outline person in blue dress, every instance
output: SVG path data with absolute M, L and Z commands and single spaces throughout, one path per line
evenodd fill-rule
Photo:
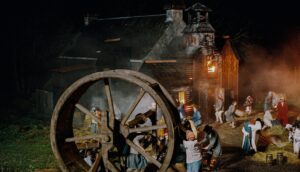
M 249 127 L 250 121 L 246 121 L 244 124 L 243 129 L 242 127 L 243 137 L 242 148 L 245 155 L 248 155 L 250 153 L 251 149 L 251 133 L 252 133 L 250 125 Z
M 202 123 L 201 114 L 199 110 L 198 109 L 197 105 L 193 105 L 193 113 L 192 120 L 194 123 L 196 128 L 198 128 L 201 124 Z

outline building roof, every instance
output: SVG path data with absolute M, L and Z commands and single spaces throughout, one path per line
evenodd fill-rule
M 142 72 L 147 74 L 155 78 L 163 85 L 169 90 L 180 87 L 187 86 L 191 85 L 192 81 L 192 77 L 193 57 L 197 52 L 198 49 L 196 47 L 192 50 L 184 45 L 183 35 L 179 35 L 174 38 L 163 50 L 159 57 L 157 55 L 157 61 L 153 63 L 147 61 L 146 60 L 141 69 Z
M 154 15 L 150 16 L 144 16 L 129 17 L 105 19 L 96 19 L 88 23 L 88 26 L 84 27 L 79 35 L 70 48 L 65 51 L 62 56 L 67 57 L 74 57 L 97 58 L 97 65 L 101 68 L 122 68 L 131 69 L 130 59 L 143 59 L 147 53 L 149 53 L 155 44 L 164 32 L 168 25 L 164 22 L 165 18 L 165 15 Z
M 167 29 L 170 29 L 170 24 L 165 23 L 165 15 L 154 15 L 150 16 L 145 16 L 127 17 L 104 19 L 94 19 L 88 22 L 87 26 L 83 28 L 81 32 L 72 45 L 72 46 L 63 53 L 64 60 L 69 57 L 70 60 L 74 59 L 97 59 L 97 70 L 110 69 L 132 69 L 136 70 L 135 65 L 142 65 L 140 71 L 154 77 L 166 87 L 170 89 L 179 86 L 186 86 L 192 84 L 192 67 L 193 57 L 197 52 L 199 47 L 186 47 L 182 31 L 181 34 L 175 35 Z M 197 31 L 208 32 L 214 31 L 209 23 L 203 23 L 197 27 Z M 164 45 L 159 47 L 159 51 L 155 52 L 154 45 L 160 45 L 159 42 L 164 34 L 168 37 L 172 38 Z M 73 60 L 72 65 L 76 65 L 76 63 L 81 63 L 80 60 L 75 61 Z M 166 30 L 170 32 L 169 34 L 165 34 Z M 182 24 L 181 29 L 183 30 L 184 26 Z M 71 69 L 80 69 L 74 67 Z
M 204 5 L 198 2 L 194 4 L 193 5 L 185 9 L 185 11 L 190 11 L 191 10 L 196 11 L 211 12 L 212 10 Z
M 222 53 L 223 50 L 224 52 L 224 48 L 231 48 L 235 55 L 238 60 L 241 61 L 245 58 L 245 54 L 243 50 L 243 45 L 233 40 L 232 40 L 229 38 L 228 38 L 219 37 L 215 39 L 215 45 L 218 50 Z

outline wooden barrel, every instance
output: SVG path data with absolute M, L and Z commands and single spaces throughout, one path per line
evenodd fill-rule
M 269 165 L 273 165 L 273 155 L 271 154 L 267 154 L 266 157 L 266 163 Z
M 283 154 L 284 153 L 280 152 L 278 153 L 277 154 L 277 164 L 281 165 L 282 164 L 283 164 L 284 159 Z

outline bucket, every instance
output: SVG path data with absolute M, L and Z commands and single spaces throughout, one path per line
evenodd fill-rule
M 271 166 L 272 164 L 273 166 L 273 155 L 271 154 L 267 154 L 266 157 L 266 163 Z
M 280 153 L 277 153 L 277 164 L 282 165 L 284 161 L 283 153 L 282 152 L 278 152 Z

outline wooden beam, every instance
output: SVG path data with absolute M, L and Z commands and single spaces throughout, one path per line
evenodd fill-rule
M 145 60 L 145 63 L 148 64 L 162 63 L 177 63 L 177 60 Z
M 89 135 L 87 136 L 78 136 L 70 138 L 66 138 L 65 141 L 66 142 L 71 142 L 85 140 L 94 139 L 95 140 L 100 139 L 104 136 L 98 135 Z
M 143 63 L 144 61 L 145 60 L 132 59 L 130 59 L 130 62 L 133 63 Z
M 122 39 L 118 38 L 109 38 L 103 41 L 107 43 L 112 42 L 118 42 Z

